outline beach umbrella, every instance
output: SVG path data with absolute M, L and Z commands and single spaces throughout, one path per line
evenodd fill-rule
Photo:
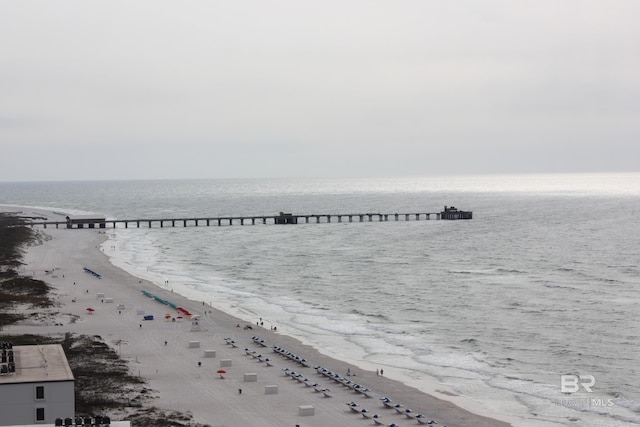
M 91 314 L 96 310 L 91 307 L 88 307 L 86 310 L 90 313 L 88 314 Z
M 226 370 L 222 369 L 220 369 L 216 371 L 220 376 L 221 379 L 224 379 L 223 373 L 224 375 L 226 372 Z

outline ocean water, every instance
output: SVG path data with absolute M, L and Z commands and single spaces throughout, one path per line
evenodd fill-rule
M 518 425 L 615 426 L 640 425 L 640 319 L 640 221 L 640 174 L 580 174 L 572 175 L 463 176 L 354 180 L 253 180 L 0 183 L 0 204 L 49 208 L 61 213 L 101 213 L 110 218 L 213 217 L 227 215 L 273 215 L 283 211 L 299 214 L 438 211 L 445 205 L 475 212 L 473 221 L 406 221 L 300 224 L 293 226 L 255 225 L 106 229 L 110 239 L 103 247 L 116 266 L 254 323 L 260 319 L 334 357 L 371 369 L 383 368 L 386 375 L 427 391 L 446 390 L 461 397 L 455 401 L 487 415 L 506 414 Z

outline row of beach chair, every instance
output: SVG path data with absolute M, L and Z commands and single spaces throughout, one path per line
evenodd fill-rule
M 320 374 L 332 380 L 349 388 L 355 392 L 359 393 L 363 395 L 368 398 L 372 397 L 372 392 L 370 389 L 352 381 L 349 378 L 341 376 L 342 375 L 333 372 L 321 366 L 315 366 L 314 369 Z
M 372 391 L 366 387 L 351 380 L 351 379 L 329 370 L 321 366 L 317 365 L 313 367 L 317 373 L 362 395 L 367 398 L 372 398 Z M 434 426 L 438 424 L 435 420 L 429 419 L 423 414 L 419 413 L 415 413 L 409 408 L 405 408 L 401 404 L 392 402 L 388 397 L 380 397 L 384 408 L 394 409 L 396 413 L 404 416 L 408 419 L 416 420 L 418 424 Z M 326 397 L 332 397 L 330 389 L 319 384 L 315 383 L 303 374 L 285 367 L 282 372 L 294 381 L 301 383 Z M 352 401 L 347 404 L 352 412 L 356 412 L 365 418 L 370 419 L 377 425 L 384 425 L 382 418 L 379 414 L 371 413 L 366 408 L 360 408 L 358 404 Z M 303 367 L 310 367 L 309 363 L 306 359 L 279 346 L 275 345 L 272 348 L 274 352 L 286 358 L 299 364 Z M 245 347 L 245 353 L 262 361 L 262 354 L 256 351 Z M 265 340 L 257 336 L 253 336 L 252 340 L 255 344 L 265 347 L 267 346 Z M 388 427 L 397 427 L 397 424 L 391 423 Z M 268 362 L 268 358 L 263 360 Z
M 305 367 L 308 367 L 309 365 L 308 361 L 305 358 L 291 352 L 283 348 L 276 345 L 273 346 L 273 351 L 291 360 L 292 361 L 296 362 Z
M 410 409 L 403 408 L 402 405 L 396 404 L 392 406 L 385 404 L 385 407 L 390 408 L 394 408 L 398 414 L 402 414 L 411 419 L 415 419 L 420 424 L 433 426 L 439 424 L 436 421 L 427 419 L 423 414 L 416 414 L 414 415 Z M 362 415 L 364 418 L 373 420 L 374 423 L 378 425 L 384 425 L 382 418 L 379 414 L 371 412 L 364 408 L 360 408 L 359 404 L 351 400 L 347 405 L 352 413 L 353 412 Z M 388 427 L 396 427 L 397 423 L 391 423 Z M 390 399 L 382 397 L 383 403 L 386 399 L 390 404 Z
M 285 367 L 283 370 L 284 374 L 292 379 L 297 381 L 314 390 L 313 392 L 322 393 L 324 397 L 332 397 L 331 391 L 329 388 L 321 386 L 319 383 L 313 383 L 306 377 L 302 374 Z
M 435 420 L 429 419 L 423 414 L 419 413 L 415 413 L 410 409 L 405 407 L 401 404 L 393 402 L 390 398 L 386 397 L 381 397 L 380 399 L 382 402 L 384 407 L 387 408 L 393 409 L 399 414 L 404 415 L 410 419 L 415 419 L 419 424 L 428 425 L 434 425 L 438 424 Z
M 224 339 L 226 344 L 230 345 L 235 348 L 237 348 L 237 344 L 236 341 L 229 337 L 228 337 Z

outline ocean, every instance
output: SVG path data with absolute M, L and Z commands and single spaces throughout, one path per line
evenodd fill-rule
M 338 359 L 354 363 L 364 369 L 383 369 L 386 375 L 428 392 L 440 389 L 461 396 L 455 401 L 486 415 L 504 414 L 517 419 L 516 425 L 616 426 L 640 425 L 640 268 L 640 173 L 619 174 L 496 175 L 369 179 L 122 181 L 78 182 L 0 183 L 0 204 L 52 209 L 62 217 L 67 214 L 99 213 L 111 218 L 163 218 L 274 215 L 282 211 L 300 214 L 440 212 L 445 205 L 473 211 L 473 220 L 465 221 L 376 221 L 286 225 L 225 225 L 106 229 L 110 240 L 102 247 L 113 263 L 129 272 L 253 323 L 261 318 L 267 327 L 273 326 Z

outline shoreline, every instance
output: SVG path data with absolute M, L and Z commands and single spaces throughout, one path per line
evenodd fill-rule
M 505 426 L 509 423 L 472 413 L 453 404 L 395 380 L 330 357 L 290 336 L 254 325 L 250 331 L 235 326 L 248 323 L 199 301 L 191 300 L 149 281 L 140 279 L 111 263 L 110 257 L 101 250 L 101 245 L 108 240 L 107 233 L 97 230 L 39 230 L 53 238 L 38 246 L 29 247 L 25 256 L 25 274 L 31 273 L 55 287 L 61 312 L 81 316 L 78 322 L 61 326 L 22 324 L 8 327 L 11 333 L 53 334 L 71 332 L 99 335 L 130 362 L 131 370 L 149 380 L 149 386 L 159 395 L 151 404 L 163 408 L 191 412 L 196 422 L 218 425 L 280 425 L 320 426 L 335 424 L 338 419 L 340 425 L 362 425 L 362 416 L 352 413 L 344 403 L 353 400 L 372 413 L 378 412 L 386 423 L 395 422 L 404 425 L 418 423 L 382 406 L 379 396 L 388 396 L 394 401 L 447 425 Z M 347 369 L 357 373 L 357 380 L 373 391 L 373 398 L 366 398 L 335 382 L 329 382 L 310 368 L 304 368 L 272 352 L 271 345 L 277 345 L 308 359 L 312 366 L 319 365 L 345 376 Z M 191 323 L 187 320 L 172 322 L 162 320 L 162 313 L 171 309 L 142 295 L 144 289 L 174 302 L 195 314 L 204 313 L 200 323 L 207 331 L 191 331 Z M 311 380 L 331 386 L 333 398 L 321 398 L 312 390 L 283 375 L 282 368 L 300 369 Z M 275 365 L 269 369 L 245 354 L 244 349 L 262 350 L 250 340 L 255 334 L 269 343 L 262 351 Z M 229 378 L 219 381 L 215 373 L 221 358 L 232 359 Z M 315 407 L 314 416 L 298 416 L 297 407 L 309 404 Z M 258 373 L 257 385 L 243 381 L 243 373 Z M 279 386 L 277 395 L 265 395 L 263 388 L 270 384 Z M 102 279 L 94 278 L 81 270 L 85 266 L 101 273 Z M 216 358 L 203 358 L 202 349 L 216 349 Z M 142 321 L 141 311 L 155 314 L 154 321 Z M 230 336 L 238 342 L 238 348 L 232 348 L 223 341 Z M 85 304 L 92 304 L 97 310 L 91 316 L 85 312 Z M 113 304 L 100 302 L 97 293 L 113 299 Z M 44 269 L 59 267 L 56 275 L 44 275 Z M 203 346 L 197 349 L 189 348 L 190 342 L 197 339 Z M 116 306 L 123 303 L 126 308 L 119 314 Z M 243 388 L 243 394 L 237 394 L 238 388 Z

